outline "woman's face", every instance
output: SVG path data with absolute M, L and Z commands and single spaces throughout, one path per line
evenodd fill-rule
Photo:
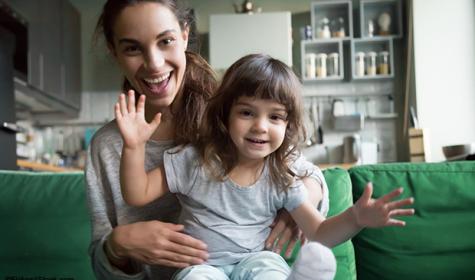
M 114 37 L 113 46 L 110 47 L 122 70 L 128 80 L 135 89 L 147 97 L 147 106 L 159 110 L 170 106 L 176 96 L 182 82 L 186 66 L 185 50 L 187 46 L 188 30 L 182 30 L 176 17 L 167 7 L 158 3 L 144 2 L 126 8 L 119 14 L 113 27 Z

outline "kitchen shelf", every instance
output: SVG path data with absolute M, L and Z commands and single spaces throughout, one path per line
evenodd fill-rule
M 348 0 L 333 0 L 329 1 L 320 1 L 311 3 L 311 24 L 313 31 L 313 38 L 315 39 L 319 38 L 318 33 L 320 22 L 326 17 L 329 21 L 330 33 L 332 38 L 349 39 L 353 37 L 353 30 L 352 7 L 352 2 Z M 339 18 L 342 18 L 344 22 L 343 24 L 345 33 L 345 36 L 341 37 L 335 37 L 334 35 L 335 30 L 332 23 Z
M 359 38 L 351 40 L 351 65 L 352 69 L 351 74 L 353 80 L 385 79 L 394 77 L 394 62 L 393 42 L 391 38 L 380 38 Z M 379 69 L 376 70 L 376 75 L 368 75 L 366 67 L 367 62 L 365 58 L 365 68 L 365 76 L 356 76 L 356 55 L 358 52 L 362 52 L 366 54 L 369 52 L 375 52 L 377 57 L 381 51 L 387 51 L 389 55 L 389 67 L 388 65 L 389 74 L 378 74 Z M 376 69 L 378 64 L 378 56 L 377 58 Z
M 401 2 L 400 0 L 360 0 L 360 32 L 362 38 L 375 37 L 385 37 L 402 38 L 402 25 Z M 382 13 L 386 13 L 389 15 L 390 23 L 387 34 L 381 34 L 382 31 L 380 26 L 379 19 Z M 370 35 L 368 29 L 370 20 L 373 22 L 374 30 L 373 36 Z
M 398 117 L 398 114 L 396 113 L 379 113 L 381 114 L 368 115 L 367 114 L 366 119 L 371 120 L 379 120 L 390 119 L 394 119 Z
M 301 59 L 301 71 L 303 78 L 303 82 L 320 81 L 334 81 L 343 80 L 344 76 L 344 69 L 343 62 L 344 58 L 343 51 L 343 45 L 342 40 L 338 39 L 328 39 L 324 40 L 320 39 L 321 40 L 310 40 L 301 41 L 301 53 L 303 54 Z M 315 55 L 323 53 L 327 55 L 326 64 L 326 73 L 325 77 L 318 77 L 316 73 L 312 76 L 309 72 L 311 68 L 307 66 L 306 59 L 306 54 L 315 54 Z M 338 74 L 329 76 L 329 72 L 331 60 L 329 56 L 332 52 L 338 54 Z M 314 61 L 315 67 L 315 73 L 317 70 L 317 63 L 318 62 Z

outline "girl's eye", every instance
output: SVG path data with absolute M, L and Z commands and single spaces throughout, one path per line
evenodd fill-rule
M 286 116 L 277 114 L 278 115 L 272 115 L 271 114 L 270 119 L 276 121 L 283 120 L 281 121 L 286 121 Z
M 245 116 L 252 116 L 252 112 L 249 110 L 241 110 L 239 113 L 240 115 Z

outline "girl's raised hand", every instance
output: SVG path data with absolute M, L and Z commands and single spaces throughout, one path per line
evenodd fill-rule
M 373 186 L 372 183 L 368 183 L 362 195 L 354 205 L 353 210 L 357 225 L 363 227 L 372 227 L 395 226 L 404 226 L 406 222 L 399 220 L 393 218 L 397 216 L 409 216 L 414 214 L 414 209 L 410 208 L 402 208 L 400 207 L 410 205 L 414 202 L 413 198 L 406 198 L 406 199 L 391 201 L 403 192 L 403 188 L 398 188 L 383 196 L 377 199 L 372 199 Z
M 129 90 L 127 101 L 125 94 L 120 94 L 119 100 L 115 105 L 115 115 L 118 126 L 124 142 L 124 147 L 131 148 L 135 148 L 141 145 L 144 145 L 160 124 L 160 119 L 161 115 L 159 112 L 149 124 L 145 119 L 144 113 L 145 101 L 145 95 L 141 95 L 136 106 L 135 105 L 135 94 L 133 90 Z

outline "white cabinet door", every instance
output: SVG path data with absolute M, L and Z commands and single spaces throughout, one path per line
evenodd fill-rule
M 291 16 L 290 12 L 274 12 L 276 13 L 246 14 L 232 14 L 210 15 L 210 63 L 213 68 L 217 70 L 222 70 L 227 68 L 234 62 L 242 56 L 253 53 L 264 53 L 282 61 L 292 67 L 292 48 L 291 25 Z

